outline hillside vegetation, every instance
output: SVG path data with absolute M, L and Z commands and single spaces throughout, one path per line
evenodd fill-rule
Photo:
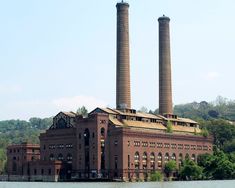
M 6 147 L 10 144 L 16 144 L 24 142 L 36 143 L 40 143 L 38 137 L 40 133 L 49 127 L 52 123 L 52 118 L 47 118 L 43 119 L 39 118 L 30 118 L 29 121 L 16 120 L 12 120 L 0 121 L 0 174 L 4 172 L 5 172 L 6 156 Z

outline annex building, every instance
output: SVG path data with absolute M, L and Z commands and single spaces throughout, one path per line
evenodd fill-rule
M 117 9 L 117 41 L 116 84 L 116 109 L 98 107 L 89 113 L 87 117 L 71 112 L 60 112 L 53 118 L 53 123 L 48 130 L 40 134 L 40 145 L 35 145 L 27 143 L 23 143 L 18 145 L 10 145 L 7 149 L 8 167 L 9 180 L 36 181 L 73 181 L 97 179 L 131 181 L 144 180 L 148 181 L 150 173 L 157 170 L 162 171 L 165 163 L 171 160 L 175 160 L 178 166 L 182 166 L 182 161 L 187 158 L 197 162 L 198 155 L 212 152 L 212 137 L 201 137 L 198 123 L 190 119 L 179 117 L 173 113 L 172 96 L 171 69 L 169 18 L 165 16 L 158 18 L 159 26 L 159 115 L 139 112 L 131 108 L 130 71 L 129 42 L 129 4 L 122 1 L 116 5 Z

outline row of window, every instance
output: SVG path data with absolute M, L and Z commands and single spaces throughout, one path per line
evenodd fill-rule
M 134 146 L 137 147 L 141 147 L 139 146 L 145 147 L 149 147 L 156 148 L 154 147 L 161 148 L 168 148 L 175 149 L 179 148 L 177 149 L 196 150 L 211 150 L 211 146 L 207 147 L 209 146 L 202 145 L 204 146 L 200 145 L 192 145 L 184 144 L 180 144 L 176 145 L 178 144 L 163 143 L 159 143 L 143 141 L 142 142 L 138 141 L 134 141 Z M 130 146 L 130 141 L 128 141 L 128 146 Z
M 9 152 L 12 153 L 19 153 L 20 151 L 20 149 L 10 149 Z M 30 151 L 34 153 L 35 151 L 34 147 L 33 149 L 27 149 L 28 152 L 30 152 Z M 24 149 L 24 152 L 26 152 L 26 149 Z M 39 149 L 38 150 L 39 152 Z M 36 149 L 36 151 L 37 151 L 37 150 Z
M 53 161 L 57 159 L 57 160 L 64 161 L 65 160 L 63 154 L 59 153 L 61 154 L 58 154 L 57 158 L 53 155 L 55 154 L 50 154 L 49 159 L 49 160 Z M 66 157 L 67 162 L 68 161 L 72 161 L 72 156 L 69 152 Z
M 62 144 L 56 144 L 58 145 L 53 144 L 51 145 L 49 145 L 49 149 L 57 149 L 55 148 L 60 149 L 69 148 L 73 148 L 73 144 L 64 144 L 66 145 Z M 44 148 L 45 148 L 45 147 L 44 146 Z
M 194 161 L 196 161 L 196 155 L 194 154 L 191 155 L 191 158 L 189 154 L 186 154 L 184 157 L 186 158 L 183 158 L 183 154 L 181 152 L 178 157 L 177 157 L 175 153 L 174 152 L 171 156 L 169 153 L 165 153 L 165 155 L 161 154 L 163 153 L 158 153 L 157 158 L 157 165 L 158 167 L 162 167 L 162 162 L 166 163 L 167 162 L 170 160 L 174 160 L 175 161 L 178 159 L 179 166 L 180 164 L 181 166 L 183 159 L 190 159 Z M 140 152 L 136 152 L 134 156 L 134 162 L 135 168 L 139 168 L 140 162 L 140 160 L 143 160 L 142 161 L 143 168 L 148 164 L 146 163 L 150 162 L 150 166 L 153 167 L 155 167 L 155 155 L 153 151 L 148 158 L 147 152 L 144 152 L 142 156 L 142 159 L 139 153 Z M 128 164 L 130 160 L 128 154 Z M 128 165 L 129 167 L 129 164 Z

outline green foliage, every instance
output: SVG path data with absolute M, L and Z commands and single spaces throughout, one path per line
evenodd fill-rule
M 47 118 L 43 119 L 37 118 L 30 118 L 30 120 L 28 121 L 14 120 L 0 121 L 0 174 L 5 172 L 6 156 L 6 147 L 11 144 L 18 144 L 26 141 L 32 143 L 39 143 L 38 135 L 44 130 L 48 128 L 52 125 L 52 118 Z
M 172 122 L 168 121 L 167 124 L 167 128 L 166 132 L 169 133 L 173 133 Z
M 212 120 L 205 122 L 202 123 L 202 124 L 209 132 L 214 138 L 214 144 L 219 148 L 223 149 L 224 145 L 227 142 L 231 142 L 234 138 L 235 140 L 235 126 L 227 121 L 219 119 L 220 120 Z
M 230 153 L 235 152 L 235 139 L 234 137 L 232 141 L 227 141 L 224 143 L 223 150 L 228 153 Z
M 177 168 L 177 166 L 176 161 L 172 160 L 171 160 L 167 162 L 164 167 L 164 171 L 167 177 L 171 176 L 171 175 Z
M 148 109 L 146 107 L 142 106 L 138 111 L 139 112 L 148 113 Z
M 202 129 L 200 134 L 205 137 L 208 137 L 209 135 L 209 133 L 207 129 L 205 128 Z
M 183 165 L 180 170 L 179 175 L 180 179 L 185 180 L 198 180 L 202 179 L 203 173 L 202 174 L 203 168 L 199 166 L 194 162 L 190 160 L 185 160 L 183 163 Z
M 220 119 L 220 118 L 230 120 L 235 120 L 235 101 L 229 100 L 220 96 L 218 96 L 215 101 L 209 103 L 205 101 L 199 102 L 201 103 L 195 102 L 190 103 L 186 104 L 176 105 L 174 107 L 174 113 L 180 116 L 181 117 L 187 117 L 193 119 L 201 119 L 205 120 Z
M 155 171 L 155 172 L 150 174 L 150 181 L 162 181 L 163 180 L 163 176 L 161 172 L 157 171 Z
M 235 159 L 235 155 L 231 154 L 227 155 L 222 151 L 218 150 L 216 150 L 213 155 L 209 154 L 204 154 L 199 156 L 198 159 L 198 165 L 202 167 L 203 169 L 203 175 L 204 179 L 217 179 L 215 180 L 221 179 L 219 180 L 227 179 L 231 179 L 235 178 L 235 162 L 234 164 Z
M 87 117 L 88 115 L 88 111 L 85 106 L 81 106 L 83 107 L 79 107 L 77 110 L 77 114 L 79 114 L 83 116 L 83 117 Z

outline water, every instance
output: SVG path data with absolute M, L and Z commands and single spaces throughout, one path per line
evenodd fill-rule
M 226 181 L 192 181 L 184 182 L 186 181 L 178 182 L 153 182 L 133 183 L 55 183 L 33 182 L 0 182 L 0 188 L 235 188 L 235 180 L 234 180 Z

